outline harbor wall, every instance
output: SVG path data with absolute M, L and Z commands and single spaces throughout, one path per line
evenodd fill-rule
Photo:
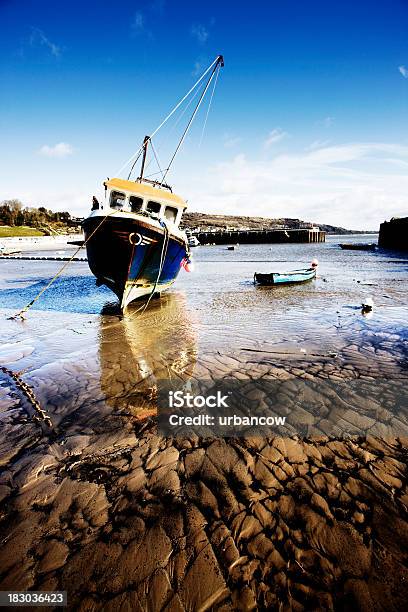
M 194 234 L 202 245 L 213 244 L 246 244 L 269 243 L 308 243 L 325 242 L 326 233 L 318 229 L 280 229 L 278 230 L 227 230 L 207 232 L 198 232 Z
M 392 218 L 389 222 L 385 221 L 380 225 L 379 240 L 378 245 L 383 248 L 408 251 L 408 217 L 403 218 Z

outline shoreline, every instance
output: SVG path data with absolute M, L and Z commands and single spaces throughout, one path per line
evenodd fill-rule
M 19 248 L 22 252 L 36 250 L 54 250 L 62 247 L 75 248 L 67 242 L 77 240 L 84 238 L 81 233 L 76 233 L 74 234 L 67 234 L 55 236 L 36 236 L 10 237 L 0 238 L 0 248 L 8 249 L 9 248 Z

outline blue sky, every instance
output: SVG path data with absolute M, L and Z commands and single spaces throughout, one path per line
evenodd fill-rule
M 188 201 L 192 211 L 296 217 L 358 228 L 376 228 L 383 218 L 408 213 L 408 136 L 406 131 L 408 103 L 408 4 L 404 1 L 325 1 L 203 2 L 71 0 L 65 3 L 46 0 L 0 0 L 0 69 L 1 85 L 0 108 L 0 199 L 18 197 L 27 205 L 45 205 L 55 210 L 67 209 L 76 214 L 86 214 L 92 194 L 100 192 L 102 180 L 115 174 L 143 138 L 152 131 L 219 52 L 225 55 L 225 67 L 221 72 L 201 147 L 200 142 L 206 107 L 202 109 L 168 180 Z M 172 132 L 164 130 L 155 142 L 164 165 L 183 123 Z

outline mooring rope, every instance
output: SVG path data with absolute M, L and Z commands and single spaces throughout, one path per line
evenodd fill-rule
M 112 211 L 103 217 L 102 221 L 98 225 L 83 243 L 78 248 L 74 253 L 70 259 L 64 263 L 64 264 L 54 276 L 47 284 L 44 288 L 40 290 L 38 294 L 21 310 L 17 313 L 7 318 L 10 320 L 14 320 L 18 318 L 24 319 L 23 314 L 27 312 L 34 304 L 51 286 L 55 281 L 76 257 L 78 253 L 89 241 L 96 233 L 108 217 L 116 213 L 118 211 Z
M 164 263 L 165 258 L 167 253 L 169 241 L 169 230 L 167 226 L 163 220 L 162 223 L 165 230 L 160 259 L 159 267 L 157 276 L 151 292 L 146 302 L 140 307 L 134 311 L 130 314 L 129 318 L 132 319 L 139 313 L 139 317 L 144 313 L 148 306 L 156 290 L 162 271 Z

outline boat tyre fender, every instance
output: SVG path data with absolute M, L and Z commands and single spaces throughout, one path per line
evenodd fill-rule
M 132 233 L 129 234 L 129 241 L 133 246 L 137 246 L 141 244 L 142 240 L 142 238 L 141 234 L 132 232 Z

